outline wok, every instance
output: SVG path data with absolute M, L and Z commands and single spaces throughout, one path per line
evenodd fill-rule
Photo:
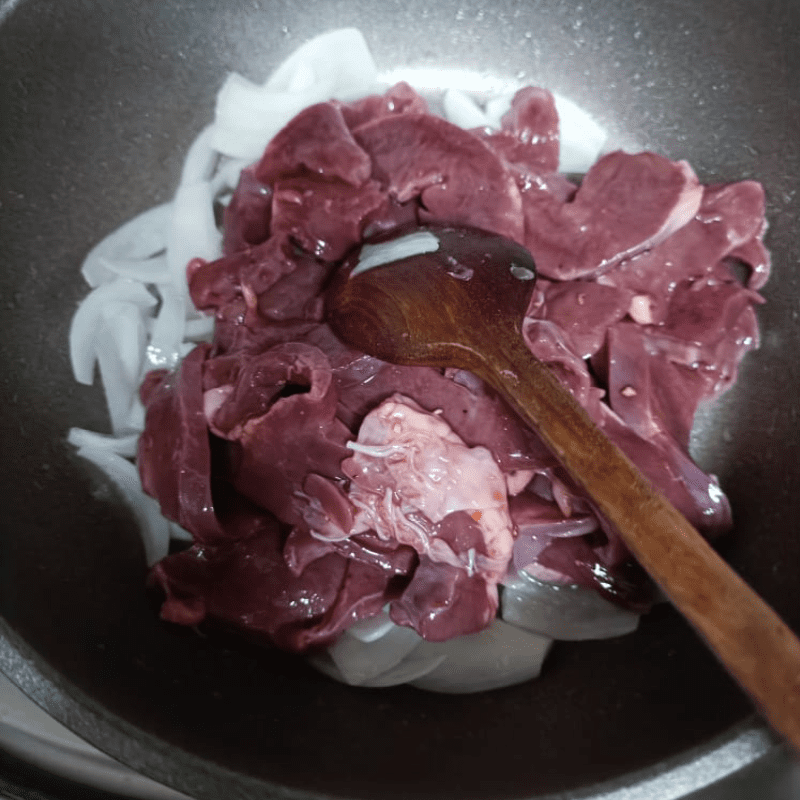
M 737 387 L 702 415 L 692 442 L 700 465 L 718 474 L 736 513 L 736 530 L 718 547 L 789 624 L 800 631 L 800 475 L 798 426 L 800 387 L 798 301 L 800 131 L 800 3 L 741 0 L 712 4 L 675 0 L 628 2 L 521 0 L 507 2 L 387 0 L 378 6 L 362 2 L 159 1 L 7 0 L 0 7 L 0 314 L 0 368 L 2 537 L 0 541 L 0 667 L 33 698 L 84 738 L 136 769 L 197 797 L 500 798 L 599 797 L 630 786 L 643 798 L 675 797 L 774 751 L 775 743 L 742 694 L 684 622 L 667 606 L 658 607 L 634 634 L 621 639 L 556 646 L 537 682 L 475 696 L 439 696 L 404 687 L 372 691 L 336 685 L 296 660 L 220 634 L 207 636 L 166 626 L 143 588 L 146 568 L 135 524 L 109 483 L 71 453 L 64 440 L 68 426 L 108 429 L 101 389 L 77 386 L 71 377 L 65 336 L 76 304 L 86 291 L 77 268 L 91 244 L 136 213 L 171 197 L 186 146 L 211 117 L 214 94 L 230 69 L 259 81 L 303 40 L 333 27 L 361 27 L 382 69 L 435 68 L 442 84 L 467 71 L 467 79 L 532 80 L 575 100 L 609 128 L 614 143 L 689 159 L 704 182 L 757 178 L 766 186 L 774 271 L 760 315 L 763 345 L 745 359 Z

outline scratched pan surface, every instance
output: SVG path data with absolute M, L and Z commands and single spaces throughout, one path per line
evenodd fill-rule
M 605 796 L 617 786 L 640 787 L 635 797 L 662 798 L 696 787 L 769 749 L 770 741 L 748 703 L 687 627 L 665 606 L 652 613 L 636 634 L 614 641 L 557 646 L 540 681 L 468 698 L 437 696 L 402 687 L 373 693 L 330 683 L 291 658 L 268 654 L 237 641 L 202 637 L 162 626 L 143 588 L 145 565 L 133 522 L 106 482 L 70 455 L 63 438 L 69 425 L 107 430 L 101 393 L 72 383 L 65 337 L 72 312 L 86 290 L 78 274 L 80 260 L 97 239 L 133 214 L 170 197 L 186 145 L 209 119 L 214 95 L 229 69 L 259 80 L 304 39 L 331 28 L 354 24 L 363 30 L 382 69 L 437 68 L 443 84 L 467 69 L 470 79 L 531 79 L 573 98 L 604 122 L 617 142 L 689 159 L 704 181 L 758 178 L 767 187 L 775 270 L 762 311 L 763 347 L 745 361 L 739 386 L 705 416 L 694 440 L 700 464 L 718 473 L 735 509 L 737 529 L 722 546 L 725 555 L 795 629 L 800 628 L 800 503 L 798 263 L 800 142 L 800 4 L 785 2 L 534 2 L 252 2 L 118 2 L 14 0 L 0 4 L 0 395 L 2 531 L 0 541 L 0 667 L 71 728 L 135 768 L 199 797 L 313 797 L 520 798 Z

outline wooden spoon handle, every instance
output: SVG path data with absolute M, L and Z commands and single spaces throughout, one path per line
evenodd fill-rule
M 786 624 L 716 553 L 688 521 L 639 472 L 632 462 L 602 433 L 550 370 L 533 356 L 518 336 L 494 340 L 495 351 L 478 371 L 485 380 L 495 387 L 539 434 L 578 485 L 590 496 L 599 512 L 617 529 L 634 556 L 697 630 L 775 728 L 800 752 L 800 642 Z

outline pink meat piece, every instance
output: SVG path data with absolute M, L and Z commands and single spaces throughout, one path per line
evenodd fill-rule
M 766 230 L 764 189 L 754 181 L 744 181 L 723 186 L 705 187 L 699 211 L 685 226 L 647 253 L 621 263 L 598 278 L 600 283 L 630 291 L 645 302 L 647 322 L 658 324 L 664 322 L 673 289 L 684 282 L 699 280 L 715 270 L 719 262 L 729 258 L 743 260 L 751 269 L 750 288 L 756 289 L 763 285 L 768 275 L 770 262 L 761 238 Z
M 593 533 L 598 527 L 598 520 L 590 513 L 580 512 L 566 517 L 561 509 L 553 500 L 549 500 L 530 490 L 526 490 L 509 500 L 509 510 L 519 533 L 515 541 L 513 557 L 509 570 L 511 574 L 526 568 L 534 577 L 549 582 L 570 583 L 569 574 L 555 572 L 538 566 L 538 555 L 556 538 L 569 538 Z
M 216 542 L 226 536 L 216 517 L 211 490 L 211 453 L 207 426 L 203 406 L 202 367 L 210 347 L 200 344 L 185 358 L 177 372 L 164 375 L 156 385 L 149 385 L 146 398 L 146 424 L 139 440 L 137 461 L 143 489 L 158 501 L 164 516 L 192 532 L 195 541 L 202 543 Z
M 754 290 L 762 288 L 766 283 L 769 277 L 771 266 L 771 256 L 763 242 L 763 235 L 766 230 L 766 219 L 760 232 L 750 240 L 734 248 L 728 255 L 729 259 L 745 264 L 750 269 L 750 275 L 747 282 L 748 287 Z
M 595 385 L 588 369 L 586 362 L 571 349 L 571 344 L 563 330 L 555 322 L 526 317 L 522 325 L 522 336 L 529 349 L 537 358 L 548 366 L 571 392 L 577 401 L 591 412 L 605 392 Z
M 238 368 L 229 383 L 207 390 L 209 414 L 208 425 L 213 434 L 236 444 L 231 457 L 230 482 L 243 496 L 290 524 L 302 524 L 302 500 L 294 495 L 302 489 L 309 472 L 331 478 L 344 478 L 338 464 L 349 454 L 344 445 L 350 434 L 346 427 L 335 418 L 336 395 L 328 359 L 317 349 L 298 342 L 275 346 L 254 358 L 238 355 Z
M 553 173 L 558 169 L 559 155 L 559 122 L 553 96 L 549 91 L 535 87 L 525 87 L 515 94 L 508 112 L 502 118 L 500 131 L 487 132 L 480 130 L 475 132 L 507 163 L 526 173 Z
M 412 367 L 392 365 L 347 347 L 336 338 L 326 324 L 309 329 L 301 338 L 325 352 L 329 358 L 339 399 L 337 415 L 355 434 L 362 420 L 368 412 L 398 391 L 408 397 L 418 398 L 419 405 L 428 411 L 437 413 L 468 446 L 486 446 L 505 473 L 551 465 L 555 460 L 541 442 L 519 419 L 495 392 L 469 373 L 458 371 L 445 375 L 441 371 L 426 367 Z
M 380 118 L 404 113 L 425 114 L 429 111 L 427 102 L 406 82 L 402 81 L 391 87 L 383 95 L 371 95 L 356 101 L 341 105 L 341 111 L 348 128 L 352 131 L 370 121 Z
M 242 170 L 237 186 L 224 213 L 223 253 L 229 255 L 263 242 L 269 237 L 272 197 L 272 188 L 256 179 L 254 166 L 249 166 Z
M 507 570 L 527 566 L 538 578 L 590 585 L 626 607 L 644 610 L 651 599 L 650 586 L 617 535 L 591 508 L 539 440 L 488 386 L 466 371 L 393 366 L 344 346 L 324 323 L 323 289 L 337 258 L 361 238 L 410 222 L 436 218 L 479 226 L 528 242 L 541 273 L 522 331 L 533 352 L 553 368 L 601 427 L 708 537 L 730 526 L 730 509 L 714 478 L 701 472 L 687 454 L 688 435 L 698 403 L 728 387 L 745 352 L 759 342 L 753 306 L 769 273 L 763 189 L 752 181 L 700 189 L 689 167 L 649 154 L 610 154 L 592 169 L 579 188 L 552 171 L 557 154 L 552 97 L 537 89 L 518 94 L 499 134 L 469 133 L 424 115 L 425 101 L 402 83 L 385 94 L 352 104 L 322 103 L 290 122 L 256 167 L 245 171 L 226 214 L 225 257 L 210 263 L 194 260 L 187 271 L 194 303 L 216 315 L 215 343 L 198 347 L 175 373 L 153 372 L 141 387 L 148 418 L 139 461 L 143 484 L 170 516 L 193 533 L 197 546 L 156 566 L 152 578 L 166 593 L 164 617 L 192 625 L 207 616 L 250 630 L 294 651 L 332 642 L 344 627 L 391 604 L 392 618 L 436 641 L 483 628 L 496 612 L 496 583 Z M 395 497 L 402 483 L 383 470 L 352 471 L 359 458 L 345 443 L 369 436 L 372 415 L 400 391 L 414 411 L 443 425 L 465 449 L 485 447 L 508 504 L 510 546 L 491 551 L 486 525 L 465 509 L 438 506 L 434 494 L 405 509 L 401 535 L 378 514 L 367 524 L 363 497 Z M 737 261 L 750 272 L 744 288 L 730 270 Z M 306 607 L 291 598 L 314 597 Z
M 658 333 L 664 333 L 659 349 L 670 351 L 675 362 L 691 368 L 695 365 L 703 372 L 709 384 L 706 399 L 712 398 L 729 388 L 735 380 L 739 364 L 745 353 L 759 346 L 759 333 L 754 307 L 765 301 L 759 295 L 733 281 L 721 282 L 711 280 L 680 284 L 672 296 L 664 326 L 655 330 L 652 339 L 659 340 Z M 686 354 L 680 361 L 681 353 L 671 346 L 675 342 L 681 342 L 695 349 L 696 357 L 689 361 Z
M 333 553 L 380 568 L 392 579 L 405 578 L 412 574 L 419 560 L 417 552 L 411 547 L 382 539 L 371 531 L 337 540 L 333 540 L 316 537 L 307 528 L 297 527 L 292 530 L 283 549 L 283 557 L 290 569 L 296 574 L 300 575 L 307 565 L 326 554 Z
M 185 625 L 197 625 L 206 618 L 243 630 L 287 650 L 301 652 L 331 644 L 343 630 L 358 620 L 378 613 L 398 593 L 389 589 L 386 574 L 379 568 L 332 553 L 312 561 L 298 576 L 286 565 L 281 552 L 281 538 L 277 529 L 266 521 L 260 536 L 243 541 L 234 541 L 224 548 L 194 548 L 167 557 L 153 568 L 150 579 L 167 596 L 160 613 L 163 619 Z M 302 603 L 290 598 L 304 598 Z
M 372 159 L 373 175 L 399 203 L 403 203 L 419 195 L 423 208 L 419 215 L 424 222 L 437 220 L 470 225 L 501 234 L 521 243 L 524 233 L 521 215 L 521 197 L 513 177 L 490 147 L 473 135 L 442 119 L 424 114 L 405 113 L 376 119 L 355 129 L 354 138 Z
M 187 273 L 190 294 L 195 307 L 201 310 L 215 312 L 224 309 L 232 302 L 249 294 L 255 297 L 270 288 L 282 278 L 308 263 L 309 256 L 299 257 L 292 249 L 291 244 L 286 238 L 275 236 L 258 245 L 210 262 L 205 262 L 198 259 L 190 263 Z
M 304 320 L 316 322 L 321 322 L 324 317 L 324 299 L 322 295 L 322 289 L 331 272 L 330 265 L 312 258 L 297 258 L 297 268 L 281 277 L 268 289 L 257 296 L 257 307 L 259 316 L 265 321 L 280 323 Z
M 311 106 L 301 112 L 273 137 L 255 169 L 255 178 L 263 184 L 271 185 L 279 179 L 312 174 L 328 180 L 337 179 L 358 187 L 369 178 L 371 169 L 369 157 L 355 141 L 347 126 L 341 108 L 336 104 L 327 102 Z
M 251 328 L 260 328 L 269 321 L 304 320 L 321 321 L 323 313 L 322 286 L 330 274 L 331 266 L 294 247 L 286 236 L 276 234 L 263 243 L 210 262 L 197 261 L 190 264 L 188 271 L 189 291 L 196 308 L 209 312 L 214 312 L 223 329 L 226 321 Z
M 691 459 L 670 434 L 659 430 L 653 432 L 646 438 L 639 435 L 605 405 L 601 403 L 599 407 L 601 414 L 598 425 L 611 440 L 636 464 L 639 469 L 700 532 L 710 537 L 717 536 L 731 529 L 732 519 L 730 506 L 715 477 L 704 473 Z
M 381 217 L 380 210 L 388 204 L 388 198 L 375 181 L 367 181 L 357 186 L 340 181 L 329 181 L 321 188 L 318 178 L 301 176 L 276 180 L 274 187 L 271 228 L 273 235 L 280 234 L 288 236 L 305 251 L 325 261 L 332 262 L 340 260 L 353 247 L 361 241 L 364 222 L 369 216 Z
M 572 281 L 558 282 L 540 281 L 541 301 L 538 307 L 529 309 L 528 315 L 555 323 L 564 334 L 572 352 L 582 359 L 588 358 L 596 353 L 604 344 L 607 329 L 622 319 L 628 312 L 633 296 L 632 291 L 588 281 Z
M 761 297 L 732 280 L 723 283 L 703 281 L 681 284 L 673 293 L 665 322 L 662 326 L 639 326 L 629 322 L 622 322 L 608 329 L 608 351 L 594 363 L 607 382 L 609 406 L 637 433 L 647 438 L 659 431 L 670 432 L 684 448 L 688 448 L 688 441 L 695 413 L 700 403 L 718 395 L 734 382 L 739 364 L 744 354 L 758 346 L 758 328 L 753 306 Z
M 420 555 L 420 563 L 402 597 L 392 605 L 390 615 L 397 624 L 413 626 L 422 637 L 436 640 L 483 629 L 495 614 L 497 606 L 497 583 L 505 574 L 512 554 L 514 533 L 507 506 L 505 478 L 487 449 L 466 447 L 441 418 L 423 411 L 413 402 L 396 394 L 368 415 L 360 427 L 353 455 L 341 465 L 350 480 L 348 498 L 358 510 L 351 533 L 373 529 L 380 539 L 413 547 Z
M 650 152 L 631 155 L 619 151 L 604 156 L 590 169 L 571 202 L 558 203 L 550 193 L 536 188 L 522 194 L 525 219 L 525 243 L 533 255 L 538 271 L 545 277 L 564 280 L 597 276 L 620 262 L 652 248 L 678 230 L 693 218 L 700 204 L 703 189 L 687 162 L 674 162 Z
M 601 534 L 593 540 L 587 537 L 553 538 L 538 556 L 538 565 L 557 574 L 569 574 L 571 582 L 593 589 L 610 601 L 637 613 L 647 613 L 652 607 L 655 595 L 652 583 L 638 564 L 629 557 L 610 562 L 606 553 L 607 548 Z
M 414 628 L 425 639 L 431 641 L 442 641 L 458 636 L 477 632 L 488 626 L 496 614 L 497 602 L 487 598 L 484 581 L 476 575 L 470 576 L 464 571 L 450 565 L 433 562 L 428 556 L 422 556 L 410 584 L 399 599 L 392 602 L 390 608 L 390 618 L 397 624 Z

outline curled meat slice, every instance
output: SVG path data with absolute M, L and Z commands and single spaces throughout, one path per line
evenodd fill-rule
M 534 190 L 523 193 L 526 230 L 525 243 L 533 255 L 539 272 L 546 277 L 564 280 L 597 276 L 622 261 L 652 248 L 689 222 L 698 210 L 703 190 L 690 166 L 685 162 L 674 162 L 648 151 L 632 155 L 618 151 L 604 156 L 589 170 L 571 202 L 559 203 L 549 192 Z
M 517 92 L 512 100 L 511 107 L 502 117 L 500 130 L 487 133 L 476 131 L 504 161 L 527 173 L 553 173 L 558 169 L 559 157 L 559 132 L 558 117 L 553 96 L 549 91 L 536 87 L 525 87 Z
M 682 228 L 650 251 L 620 264 L 599 277 L 597 282 L 632 291 L 643 313 L 631 313 L 636 320 L 646 324 L 659 324 L 664 322 L 673 291 L 682 283 L 707 277 L 718 269 L 718 263 L 730 258 L 745 262 L 751 271 L 748 287 L 755 290 L 764 284 L 769 272 L 770 260 L 762 241 L 765 228 L 765 196 L 761 185 L 753 181 L 743 181 L 722 186 L 705 187 L 700 207 L 695 217 Z
M 341 105 L 341 111 L 345 121 L 351 131 L 372 120 L 388 116 L 405 113 L 424 114 L 428 112 L 428 104 L 408 83 L 401 81 L 388 89 L 383 95 L 370 95 L 362 99 Z
M 419 216 L 424 220 L 439 220 L 455 224 L 467 224 L 504 235 L 521 243 L 523 237 L 520 194 L 513 177 L 490 147 L 475 136 L 442 119 L 424 114 L 405 113 L 376 119 L 355 129 L 354 138 L 372 159 L 373 177 L 386 186 L 391 196 L 401 203 L 419 195 L 423 208 Z
M 161 610 L 162 619 L 186 625 L 197 625 L 206 618 L 247 631 L 249 635 L 270 641 L 287 650 L 298 652 L 331 644 L 342 631 L 360 619 L 373 616 L 398 593 L 390 587 L 386 572 L 378 567 L 334 553 L 327 553 L 309 563 L 297 574 L 286 564 L 281 551 L 281 534 L 275 521 L 262 515 L 257 535 L 246 540 L 234 540 L 226 547 L 201 548 L 197 546 L 164 559 L 152 569 L 150 583 L 160 587 L 166 597 Z
M 319 349 L 300 343 L 289 343 L 275 346 L 254 357 L 242 354 L 229 358 L 229 382 L 209 389 L 206 393 L 209 427 L 214 434 L 234 444 L 230 453 L 229 475 L 232 485 L 245 497 L 289 524 L 302 524 L 302 496 L 298 497 L 309 473 L 331 478 L 344 477 L 338 465 L 349 454 L 344 445 L 351 433 L 335 416 L 337 398 L 328 360 Z
M 262 184 L 273 184 L 277 179 L 309 174 L 314 174 L 327 179 L 338 179 L 358 187 L 370 176 L 370 159 L 353 138 L 342 114 L 341 108 L 330 101 L 310 106 L 296 116 L 271 140 L 255 170 L 255 176 Z
M 321 192 L 318 179 L 300 176 L 278 180 L 275 184 L 272 211 L 272 233 L 287 235 L 303 249 L 321 259 L 331 262 L 339 260 L 355 245 L 361 241 L 364 220 L 371 215 L 380 216 L 379 209 L 389 204 L 386 195 L 374 181 L 367 181 L 362 185 L 354 186 L 342 181 L 329 181 Z
M 158 500 L 163 514 L 192 533 L 195 541 L 201 543 L 216 542 L 227 535 L 218 522 L 211 494 L 211 452 L 203 403 L 202 366 L 211 346 L 203 344 L 197 347 L 186 357 L 175 373 L 160 373 L 162 380 L 145 382 L 146 426 L 140 438 L 137 462 L 144 491 Z
M 224 218 L 223 253 L 227 255 L 264 242 L 269 236 L 272 198 L 272 189 L 256 178 L 254 167 L 250 166 L 243 169 L 230 201 L 225 209 Z

